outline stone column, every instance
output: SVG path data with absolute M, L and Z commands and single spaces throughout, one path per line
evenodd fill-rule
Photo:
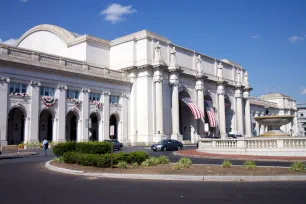
M 245 89 L 244 94 L 243 92 L 243 96 L 245 100 L 245 125 L 246 135 L 247 137 L 251 137 L 252 136 L 251 129 L 251 123 L 250 106 L 249 95 L 250 89 Z
M 260 125 L 260 135 L 265 133 L 265 126 L 264 125 Z M 260 116 L 264 116 L 265 114 L 263 111 Z
M 55 119 L 57 122 L 57 133 L 56 142 L 62 142 L 66 141 L 66 94 L 67 86 L 65 85 L 58 85 L 57 94 L 58 101 L 57 102 L 57 110 L 56 119 Z
M 197 92 L 197 104 L 198 106 L 204 114 L 205 109 L 204 111 L 204 78 L 201 74 L 201 76 L 197 76 L 197 79 L 195 88 Z M 198 129 L 199 135 L 204 135 L 204 129 L 205 121 L 204 117 L 200 119 L 199 120 Z
M 124 94 L 122 94 L 123 105 L 122 110 L 122 121 L 121 119 L 122 124 L 122 128 L 123 142 L 124 143 L 126 144 L 129 140 L 128 135 L 128 121 L 129 123 L 128 118 L 128 95 Z
M 172 119 L 172 130 L 171 139 L 182 141 L 182 135 L 180 134 L 179 119 L 179 78 L 179 72 L 177 71 L 171 71 L 170 76 L 170 83 L 172 87 L 172 107 L 171 111 Z M 177 70 L 176 68 L 175 70 Z
M 38 142 L 39 140 L 39 116 L 40 102 L 39 98 L 40 90 L 41 83 L 37 81 L 31 81 L 30 85 L 31 101 L 29 114 L 30 116 L 30 121 L 29 142 Z
M 255 130 L 256 128 L 256 135 L 254 136 L 259 136 L 260 134 L 260 126 L 258 122 L 256 120 L 255 124 L 256 124 Z M 259 112 L 257 110 L 255 113 L 255 117 L 258 117 L 259 116 Z
M 135 69 L 129 74 L 130 80 L 133 83 L 130 97 L 130 101 L 129 124 L 129 132 L 131 144 L 133 145 L 137 144 L 137 70 Z
M 221 138 L 224 139 L 226 138 L 226 129 L 225 108 L 225 104 L 224 97 L 225 91 L 224 87 L 225 83 L 223 81 L 219 81 L 218 84 L 217 91 L 218 99 L 219 107 L 218 105 L 219 111 L 218 109 L 219 119 L 219 126 Z
M 156 69 L 154 72 L 153 80 L 155 84 L 155 102 L 156 110 L 155 119 L 156 125 L 155 136 L 154 141 L 158 141 L 162 139 L 164 139 L 167 137 L 164 135 L 163 120 L 163 87 L 162 89 L 163 83 L 163 72 L 161 68 L 154 68 Z
M 82 132 L 80 136 L 80 141 L 84 141 L 85 142 L 89 140 L 89 133 L 88 120 L 90 120 L 89 117 L 89 97 L 90 89 L 86 88 L 82 88 L 81 96 L 82 100 L 82 114 L 81 119 L 82 117 L 82 124 L 81 122 L 82 128 Z
M 236 86 L 235 94 L 236 102 L 236 109 L 237 125 L 237 131 L 241 133 L 245 132 L 243 130 L 243 114 L 242 99 L 242 95 L 241 86 Z
M 106 91 L 104 93 L 103 91 L 104 99 L 103 116 L 104 127 L 103 130 L 104 128 L 104 133 L 103 135 L 104 139 L 109 139 L 109 132 L 110 124 L 109 126 L 110 116 L 110 104 L 109 100 L 110 92 Z
M 104 140 L 103 135 L 103 125 L 102 118 L 99 122 L 98 120 L 98 141 L 103 141 Z
M 4 77 L 0 76 L 0 105 L 0 119 L 1 117 L 0 124 L 0 146 L 5 145 L 7 145 L 7 131 L 8 105 L 8 84 L 10 81 L 11 80 L 7 77 Z

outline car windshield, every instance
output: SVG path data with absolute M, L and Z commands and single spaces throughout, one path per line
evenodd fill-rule
M 166 140 L 162 140 L 157 143 L 159 144 L 163 144 L 167 142 Z

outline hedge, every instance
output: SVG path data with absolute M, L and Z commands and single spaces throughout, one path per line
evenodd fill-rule
M 77 152 L 87 154 L 101 154 L 110 153 L 111 149 L 111 143 L 107 142 L 82 142 L 78 143 L 74 142 L 66 142 L 64 143 L 60 143 L 54 146 L 53 149 L 53 153 L 58 157 L 63 155 L 64 153 L 69 152 Z
M 85 166 L 92 166 L 104 168 L 109 168 L 111 165 L 111 156 L 109 153 L 103 154 L 86 154 L 75 152 L 67 152 L 63 154 L 63 159 L 65 163 L 78 164 Z M 139 164 L 146 160 L 146 159 L 150 157 L 144 152 L 137 152 L 125 153 L 121 152 L 119 153 L 113 154 L 113 164 L 115 165 L 119 163 L 120 161 L 124 161 L 130 164 L 138 162 L 137 163 Z

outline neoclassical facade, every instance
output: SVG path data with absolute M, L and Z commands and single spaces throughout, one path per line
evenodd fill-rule
M 247 71 L 239 65 L 228 60 L 220 60 L 180 46 L 161 36 L 146 30 L 141 31 L 109 41 L 87 35 L 79 35 L 53 25 L 40 25 L 31 29 L 21 36 L 16 46 L 10 46 L 0 43 L 0 111 L 1 145 L 18 144 L 22 142 L 36 142 L 41 141 L 45 138 L 55 142 L 100 140 L 109 139 L 110 135 L 124 143 L 134 145 L 149 144 L 165 138 L 173 138 L 189 143 L 195 143 L 201 135 L 210 135 L 216 137 L 226 138 L 229 131 L 238 131 L 249 137 L 255 135 L 251 116 L 256 112 L 250 111 L 253 107 Z M 203 112 L 204 117 L 195 120 L 195 111 Z M 182 98 L 188 98 L 189 104 L 184 102 Z

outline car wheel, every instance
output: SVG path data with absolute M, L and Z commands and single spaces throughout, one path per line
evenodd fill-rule
M 182 149 L 181 145 L 180 147 L 179 145 L 177 148 L 178 151 Z
M 163 150 L 165 153 L 167 151 L 167 147 L 164 147 Z
M 155 152 L 158 151 L 154 149 L 153 151 Z

